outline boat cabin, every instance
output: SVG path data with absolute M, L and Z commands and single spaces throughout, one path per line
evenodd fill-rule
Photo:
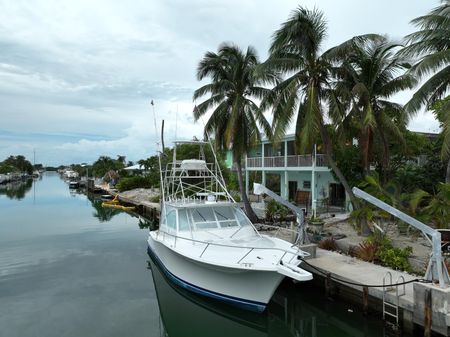
M 174 235 L 183 236 L 189 235 L 193 239 L 199 232 L 208 233 L 216 239 L 221 238 L 231 238 L 236 236 L 237 232 L 246 226 L 253 232 L 253 228 L 250 222 L 238 206 L 230 203 L 217 203 L 213 206 L 210 202 L 203 204 L 184 204 L 176 205 L 166 204 L 162 214 L 166 214 L 161 219 L 160 229 Z

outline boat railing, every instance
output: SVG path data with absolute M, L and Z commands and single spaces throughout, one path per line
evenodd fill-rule
M 279 234 L 284 231 L 285 232 L 290 232 L 291 235 L 297 235 L 298 233 L 297 231 L 292 229 L 279 226 L 278 226 L 262 224 L 257 228 L 259 228 L 258 231 L 270 228 L 274 230 L 275 230 L 275 234 L 272 235 L 272 234 L 269 236 L 279 238 Z M 295 246 L 295 243 L 294 244 Z
M 238 264 L 254 250 L 265 250 L 278 251 L 283 253 L 281 257 L 278 260 L 277 264 L 279 264 L 288 253 L 293 255 L 287 263 L 291 263 L 293 259 L 299 256 L 306 257 L 311 254 L 301 250 L 299 246 L 295 244 L 290 247 L 292 248 L 296 247 L 296 250 L 288 250 L 280 248 L 266 247 L 261 247 L 243 246 L 211 242 L 193 239 L 194 238 L 188 238 L 172 234 L 165 231 L 159 230 L 157 234 L 157 238 L 162 232 L 164 241 L 166 235 L 170 236 L 174 238 L 174 247 L 176 247 L 177 240 L 183 240 L 188 241 L 194 243 L 204 244 L 205 246 L 198 258 L 202 258 L 202 257 L 209 247 L 213 246 L 218 247 L 232 248 L 241 249 L 245 249 L 247 250 L 239 260 L 235 263 Z M 295 232 L 295 231 L 285 228 L 285 230 Z

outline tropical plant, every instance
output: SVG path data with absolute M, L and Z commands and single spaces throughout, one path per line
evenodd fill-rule
M 281 221 L 288 215 L 289 211 L 285 206 L 272 199 L 267 203 L 265 215 L 266 215 L 266 220 L 268 221 L 272 221 L 272 222 L 277 218 Z
M 336 241 L 333 237 L 326 237 L 328 238 L 323 238 L 320 242 L 319 240 L 318 246 L 319 248 L 331 251 L 336 251 L 338 248 Z
M 422 107 L 430 108 L 434 103 L 446 95 L 450 86 L 450 0 L 442 0 L 441 4 L 432 10 L 426 15 L 418 17 L 410 22 L 420 30 L 409 35 L 405 39 L 408 44 L 403 53 L 413 57 L 419 57 L 418 61 L 410 70 L 420 78 L 428 77 L 406 105 L 406 109 L 413 113 L 418 111 Z M 443 133 L 445 141 L 444 140 L 441 153 L 444 160 L 448 158 L 446 182 L 450 182 L 450 100 L 447 100 L 440 109 L 443 116 L 445 116 Z
M 98 177 L 103 177 L 108 171 L 113 170 L 115 171 L 124 168 L 124 164 L 121 162 L 117 160 L 115 160 L 107 156 L 101 156 L 93 163 L 92 167 L 93 173 Z
M 117 183 L 116 188 L 120 191 L 125 191 L 134 189 L 139 188 L 149 188 L 154 187 L 153 183 L 151 179 L 151 176 L 133 176 L 131 177 L 125 177 L 121 178 L 119 182 Z
M 6 159 L 4 161 L 0 162 L 0 173 L 14 173 L 12 172 L 21 173 L 26 173 L 31 174 L 33 171 L 33 165 L 22 155 L 18 155 L 14 156 L 10 156 Z
M 208 51 L 198 65 L 197 74 L 198 81 L 208 77 L 212 79 L 210 83 L 203 86 L 196 90 L 193 97 L 194 101 L 208 94 L 210 96 L 194 108 L 194 117 L 196 121 L 212 111 L 204 129 L 205 134 L 214 135 L 216 146 L 220 149 L 231 149 L 237 170 L 239 187 L 244 205 L 245 211 L 250 220 L 254 222 L 258 220 L 250 205 L 245 189 L 243 178 L 241 162 L 250 146 L 260 140 L 259 126 L 270 135 L 270 126 L 254 99 L 262 99 L 269 90 L 263 85 L 276 83 L 277 77 L 271 72 L 255 72 L 259 62 L 255 49 L 249 46 L 244 53 L 239 47 L 229 44 L 222 44 L 216 53 Z
M 358 258 L 364 261 L 369 262 L 374 262 L 377 256 L 376 254 L 379 247 L 378 243 L 369 241 L 362 241 L 358 246 L 353 249 L 353 255 Z
M 378 263 L 384 266 L 397 270 L 401 270 L 409 272 L 413 270 L 412 269 L 408 259 L 412 252 L 412 248 L 410 247 L 402 248 L 394 247 L 391 240 L 389 240 L 384 234 L 378 233 L 371 236 L 360 244 L 353 250 L 353 254 L 357 257 L 365 261 L 370 262 Z
M 299 6 L 274 34 L 270 50 L 270 57 L 261 68 L 261 72 L 268 69 L 280 72 L 285 75 L 285 79 L 274 87 L 270 94 L 266 96 L 261 105 L 262 109 L 272 109 L 273 117 L 273 130 L 275 140 L 283 135 L 297 114 L 295 128 L 297 146 L 302 152 L 311 147 L 313 143 L 317 141 L 319 136 L 323 144 L 323 148 L 330 166 L 344 187 L 355 209 L 359 205 L 346 179 L 336 164 L 333 155 L 333 144 L 325 123 L 326 119 L 324 104 L 329 97 L 332 64 L 325 54 L 319 53 L 326 36 L 327 26 L 322 13 L 318 9 L 310 10 Z
M 411 195 L 410 204 L 412 214 L 419 216 L 421 220 L 431 225 L 436 228 L 449 228 L 450 224 L 450 184 L 439 183 L 438 188 L 438 192 L 434 195 L 419 189 Z
M 403 72 L 410 66 L 405 58 L 395 53 L 399 45 L 391 42 L 384 36 L 372 34 L 368 35 L 357 36 L 328 51 L 325 55 L 338 65 L 333 71 L 337 81 L 330 100 L 330 114 L 337 119 L 344 119 L 340 126 L 346 126 L 350 123 L 357 130 L 362 161 L 365 175 L 369 175 L 372 158 L 373 147 L 377 140 L 381 147 L 381 160 L 382 172 L 386 175 L 388 169 L 390 155 L 389 150 L 390 138 L 400 142 L 404 143 L 402 131 L 406 129 L 407 116 L 402 105 L 389 101 L 393 95 L 403 90 L 412 88 L 416 82 L 412 74 Z
M 439 100 L 432 105 L 432 110 L 435 116 L 439 122 L 442 130 L 441 135 L 442 139 L 441 158 L 443 159 L 447 159 L 445 182 L 450 184 L 450 111 L 449 106 L 450 100 L 450 96 L 446 96 L 443 100 Z

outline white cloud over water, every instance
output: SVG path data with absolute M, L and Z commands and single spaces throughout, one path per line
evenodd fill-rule
M 178 105 L 178 138 L 190 138 L 201 135 L 201 125 L 192 121 L 192 93 L 199 84 L 195 78 L 196 65 L 206 50 L 215 50 L 222 41 L 232 41 L 243 47 L 254 45 L 262 60 L 266 57 L 271 35 L 298 5 L 298 1 L 179 0 L 125 1 L 55 1 L 0 0 L 0 161 L 10 154 L 25 154 L 29 159 L 36 148 L 37 160 L 49 164 L 93 161 L 100 155 L 127 155 L 128 159 L 135 160 L 154 153 L 156 137 L 149 101 L 155 100 L 158 120 L 165 119 L 167 141 L 175 137 L 175 113 Z M 329 27 L 328 48 L 355 35 L 371 32 L 387 33 L 398 39 L 414 29 L 407 23 L 412 19 L 427 12 L 438 1 L 360 1 L 308 0 L 301 3 L 311 8 L 315 6 L 324 11 Z M 412 121 L 412 128 L 424 131 L 436 130 L 437 123 L 427 115 Z

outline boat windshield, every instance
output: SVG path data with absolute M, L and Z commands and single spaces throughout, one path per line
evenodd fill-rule
M 161 222 L 161 226 L 169 230 L 174 230 L 176 229 L 181 232 L 186 231 L 195 231 L 209 229 L 217 229 L 224 228 L 250 226 L 251 224 L 240 208 L 227 205 L 223 206 L 219 206 L 187 208 L 180 208 L 177 210 L 173 208 L 167 208 L 166 218 Z M 177 218 L 175 212 L 177 212 Z

